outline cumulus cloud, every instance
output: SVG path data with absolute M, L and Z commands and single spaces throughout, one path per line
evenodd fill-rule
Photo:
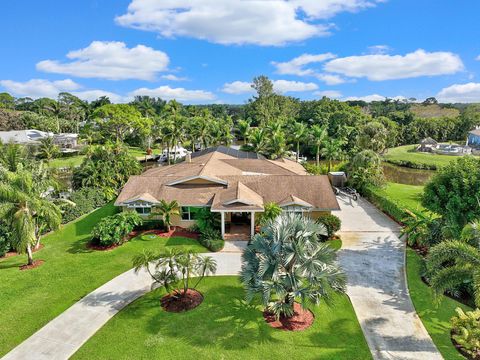
M 71 79 L 52 81 L 44 79 L 32 79 L 25 82 L 22 82 L 10 80 L 0 80 L 0 85 L 9 92 L 17 96 L 24 97 L 38 98 L 45 97 L 56 98 L 59 92 L 73 91 L 82 87 Z
M 138 45 L 132 48 L 128 48 L 124 42 L 110 42 L 94 41 L 88 46 L 82 49 L 70 51 L 66 56 L 71 62 L 63 62 L 56 60 L 46 60 L 39 62 L 36 66 L 37 70 L 52 73 L 56 73 L 85 78 L 100 78 L 112 80 L 139 79 L 137 80 L 154 80 L 158 73 L 166 70 L 169 62 L 169 58 L 166 53 L 143 45 Z
M 480 83 L 471 82 L 464 84 L 455 84 L 448 87 L 442 89 L 436 96 L 437 100 L 444 103 L 473 103 L 480 102 Z
M 318 85 L 314 83 L 310 82 L 304 82 L 284 80 L 272 80 L 274 91 L 278 93 L 299 92 L 310 91 L 318 89 Z M 252 82 L 235 81 L 230 83 L 225 83 L 222 89 L 222 92 L 230 94 L 251 94 L 256 92 L 252 87 Z
M 388 97 L 377 94 L 370 94 L 372 95 L 360 96 L 353 96 L 342 99 L 345 101 L 363 101 L 367 102 L 378 101 L 383 101 L 387 99 L 397 100 L 406 101 L 407 99 L 406 97 L 402 96 L 400 96 Z
M 165 85 L 155 88 L 140 88 L 133 91 L 128 94 L 132 99 L 135 96 L 144 96 L 159 97 L 165 100 L 170 100 L 174 99 L 180 101 L 192 102 L 203 101 L 210 101 L 215 99 L 215 95 L 209 91 L 201 90 L 188 90 L 184 88 L 174 88 Z
M 162 37 L 173 37 L 178 36 L 195 38 L 221 44 L 239 44 L 272 45 L 277 46 L 292 42 L 302 41 L 309 38 L 329 35 L 332 24 L 319 23 L 318 19 L 328 19 L 344 11 L 352 12 L 373 6 L 383 0 L 278 0 L 274 1 L 256 0 L 166 0 L 162 1 L 142 0 L 131 0 L 126 14 L 116 17 L 116 22 L 123 26 L 159 33 Z
M 371 54 L 385 54 L 391 51 L 392 49 L 387 45 L 376 45 L 372 46 L 369 46 L 368 49 Z
M 91 102 L 103 96 L 105 96 L 109 98 L 111 102 L 116 103 L 128 102 L 129 100 L 122 96 L 118 94 L 111 92 L 103 90 L 85 90 L 83 91 L 78 91 L 72 92 L 72 94 L 83 100 Z
M 340 91 L 334 90 L 327 90 L 323 91 L 317 91 L 313 93 L 315 95 L 321 97 L 326 97 L 334 99 L 338 99 L 342 97 L 342 93 Z
M 419 49 L 417 51 L 403 55 L 368 55 L 352 56 L 330 60 L 325 64 L 324 69 L 328 72 L 340 74 L 344 76 L 356 78 L 366 78 L 373 81 L 378 81 L 440 75 L 453 74 L 460 71 L 464 68 L 463 64 L 459 56 L 450 52 L 429 52 Z
M 165 75 L 162 75 L 161 78 L 166 80 L 173 81 L 185 81 L 188 79 L 185 77 L 179 77 L 173 74 L 169 74 Z

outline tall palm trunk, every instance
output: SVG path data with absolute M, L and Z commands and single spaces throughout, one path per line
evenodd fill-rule
M 33 255 L 32 251 L 31 246 L 30 244 L 27 244 L 27 253 L 28 261 L 27 265 L 33 265 Z
M 320 146 L 317 146 L 316 153 L 316 164 L 318 168 L 319 166 L 319 158 L 320 150 Z
M 297 141 L 297 144 L 296 151 L 297 149 L 296 154 L 296 160 L 298 163 L 299 159 L 299 155 L 300 143 L 301 142 Z

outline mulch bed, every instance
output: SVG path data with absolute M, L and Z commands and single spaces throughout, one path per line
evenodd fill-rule
M 23 265 L 18 268 L 21 270 L 28 270 L 39 267 L 40 266 L 46 261 L 42 260 L 35 260 L 34 259 L 33 264 L 29 265 Z
M 96 245 L 89 242 L 86 246 L 89 249 L 99 251 L 109 251 L 114 249 L 120 246 L 122 244 L 115 244 L 107 246 Z
M 149 234 L 153 234 L 162 237 L 166 238 L 173 237 L 183 237 L 198 240 L 199 234 L 180 227 L 174 227 L 168 232 L 162 230 L 158 230 L 132 231 L 129 235 L 130 239 L 140 235 Z
M 186 295 L 177 298 L 173 296 L 174 293 L 167 294 L 160 300 L 162 308 L 166 311 L 171 312 L 183 312 L 191 310 L 197 307 L 202 303 L 204 298 L 202 294 L 196 290 L 192 289 L 188 289 Z M 179 292 L 183 295 L 183 289 Z
M 314 315 L 310 310 L 306 310 L 302 309 L 301 305 L 297 303 L 294 303 L 294 314 L 291 318 L 281 317 L 277 320 L 274 315 L 267 311 L 264 311 L 263 315 L 266 322 L 272 327 L 276 329 L 286 330 L 291 331 L 301 331 L 306 329 L 310 327 L 313 323 L 314 319 Z
M 451 338 L 451 341 L 454 346 L 460 354 L 464 357 L 469 360 L 480 360 L 480 354 L 476 356 L 473 357 L 465 351 L 463 347 L 454 340 L 452 336 Z M 450 332 L 451 336 L 454 335 L 453 331 Z
M 0 257 L 0 259 L 5 258 L 7 258 L 13 256 L 20 255 L 17 252 L 13 251 L 9 252 L 8 252 L 2 257 Z M 38 249 L 32 249 L 33 254 L 34 253 L 44 248 L 44 245 L 42 244 L 41 243 Z

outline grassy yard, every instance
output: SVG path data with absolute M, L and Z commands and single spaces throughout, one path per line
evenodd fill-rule
M 404 161 L 408 161 L 413 163 L 431 166 L 435 166 L 439 168 L 444 166 L 458 158 L 457 156 L 441 155 L 437 154 L 425 153 L 417 152 L 413 151 L 417 145 L 405 145 L 394 148 L 388 149 L 388 152 L 384 156 L 385 160 L 394 162 Z
M 410 185 L 394 183 L 387 183 L 386 187 L 376 190 L 377 194 L 382 196 L 397 203 L 401 206 L 405 208 L 410 210 L 421 211 L 425 211 L 425 208 L 421 204 L 421 197 L 423 193 L 423 186 Z
M 76 156 L 64 157 L 54 159 L 50 162 L 50 166 L 56 168 L 68 167 L 72 167 L 79 166 L 82 162 L 85 156 L 83 155 L 74 155 Z M 143 159 L 146 154 L 145 150 L 137 147 L 128 146 L 128 151 L 131 155 L 139 159 Z M 159 154 L 160 150 L 155 149 L 153 154 Z
M 435 305 L 431 290 L 421 279 L 421 272 L 422 260 L 420 256 L 411 249 L 407 249 L 407 277 L 410 294 L 416 310 L 432 339 L 443 356 L 447 360 L 464 359 L 453 346 L 450 339 L 450 318 L 455 315 L 455 308 L 460 307 L 466 310 L 472 310 L 467 306 L 445 296 L 437 308 Z
M 208 251 L 193 240 L 184 238 L 164 238 L 148 236 L 141 236 L 111 251 L 93 251 L 86 248 L 86 244 L 90 238 L 91 229 L 103 217 L 113 214 L 116 209 L 110 204 L 46 236 L 43 241 L 44 248 L 34 254 L 34 258 L 44 260 L 44 264 L 34 270 L 20 271 L 18 267 L 26 262 L 26 256 L 15 256 L 0 260 L 0 357 L 6 353 L 85 295 L 116 276 L 132 267 L 131 262 L 132 256 L 145 248 L 158 250 L 179 246 L 197 251 Z
M 185 313 L 169 313 L 162 310 L 159 305 L 159 298 L 164 294 L 164 290 L 158 289 L 135 301 L 115 316 L 74 355 L 72 359 L 227 359 L 358 359 L 371 359 L 370 353 L 349 299 L 345 296 L 335 296 L 334 306 L 330 308 L 323 304 L 312 309 L 316 317 L 314 324 L 307 331 L 293 332 L 274 329 L 264 322 L 260 306 L 256 304 L 246 305 L 244 301 L 244 291 L 237 277 L 211 277 L 204 280 L 199 287 L 205 298 L 203 303 L 197 308 Z

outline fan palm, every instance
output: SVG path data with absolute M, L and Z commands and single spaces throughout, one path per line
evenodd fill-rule
M 463 240 L 453 240 L 445 241 L 431 248 L 426 262 L 427 268 L 427 275 L 429 278 L 431 286 L 437 298 L 446 291 L 454 293 L 461 287 L 470 284 L 473 291 L 473 296 L 476 306 L 480 306 L 480 259 L 479 238 L 474 239 L 470 238 L 467 243 Z M 476 242 L 475 246 L 470 245 L 468 242 L 472 243 Z
M 297 298 L 305 309 L 309 303 L 319 304 L 322 299 L 328 304 L 333 292 L 344 292 L 346 280 L 345 276 L 336 263 L 336 252 L 327 244 L 318 241 L 318 235 L 327 235 L 325 227 L 308 218 L 291 213 L 285 213 L 265 224 L 261 234 L 256 234 L 253 238 L 250 246 L 246 248 L 243 254 L 243 263 L 241 273 L 241 280 L 246 290 L 246 298 L 249 303 L 258 293 L 261 297 L 263 305 L 277 317 L 291 317 L 294 313 L 294 302 Z
M 180 215 L 179 206 L 178 202 L 174 200 L 170 202 L 164 201 L 166 200 L 161 200 L 159 206 L 157 207 L 158 211 L 161 215 L 164 222 L 164 224 L 167 229 L 167 231 L 170 231 L 172 222 L 171 221 L 171 217 L 176 215 Z
M 45 197 L 46 185 L 48 184 L 48 180 L 25 170 L 20 169 L 15 173 L 5 171 L 1 174 L 0 187 L 0 217 L 6 219 L 12 229 L 12 244 L 18 253 L 26 253 L 28 257 L 28 265 L 33 264 L 32 247 L 39 248 L 40 244 L 40 237 L 45 229 L 50 229 L 54 230 L 58 228 L 61 222 L 61 212 L 59 208 Z

